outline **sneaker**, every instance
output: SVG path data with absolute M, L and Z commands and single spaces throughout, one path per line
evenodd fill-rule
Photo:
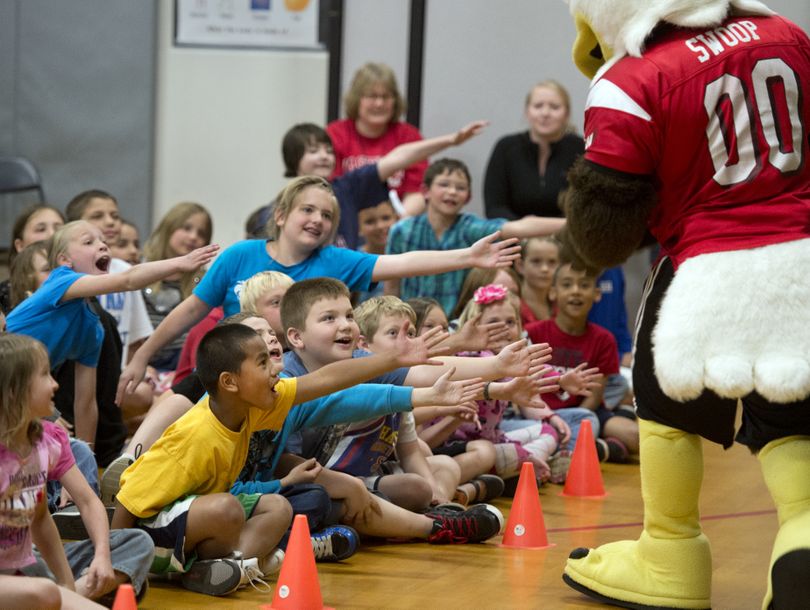
M 123 473 L 137 458 L 141 452 L 142 447 L 139 443 L 136 447 L 135 455 L 123 454 L 111 462 L 106 468 L 102 474 L 100 482 L 101 494 L 101 499 L 105 506 L 114 506 L 115 497 L 120 488 L 120 478 Z
M 187 572 L 182 575 L 181 582 L 185 588 L 192 591 L 214 596 L 226 595 L 236 590 L 241 584 L 243 573 L 239 561 L 231 559 L 196 560 Z
M 74 504 L 70 503 L 66 507 L 55 512 L 52 516 L 59 532 L 61 538 L 67 540 L 85 540 L 90 537 L 83 522 L 78 507 Z M 108 523 L 111 523 L 114 510 L 112 507 L 105 507 L 107 515 Z
M 264 579 L 267 575 L 262 568 L 273 569 L 277 572 L 280 567 L 281 560 L 278 560 L 278 568 L 275 568 L 275 558 L 277 550 L 283 559 L 284 552 L 278 549 L 262 559 L 257 558 L 243 559 L 237 560 L 241 569 L 241 576 L 238 585 L 238 589 L 249 585 L 259 592 L 268 593 L 273 589 Z
M 470 482 L 476 489 L 476 496 L 469 501 L 473 504 L 482 503 L 486 503 L 499 497 L 503 494 L 505 486 L 504 480 L 500 476 L 489 474 L 484 474 L 473 478 Z
M 69 504 L 68 506 L 55 512 L 52 516 L 59 532 L 61 538 L 67 540 L 84 540 L 90 537 L 81 518 L 78 508 L 75 504 Z
M 481 542 L 498 534 L 503 526 L 503 516 L 498 509 L 490 505 L 481 504 L 464 511 L 456 511 L 452 513 L 441 511 L 430 511 L 426 514 L 434 519 L 434 527 L 427 541 L 434 544 L 459 544 Z
M 314 554 L 316 561 L 340 561 L 348 558 L 354 554 L 357 550 L 359 545 L 359 536 L 355 529 L 348 526 L 340 525 L 325 528 L 311 535 L 311 541 Z
M 608 437 L 606 438 L 600 438 L 596 439 L 597 454 L 600 462 L 626 463 L 629 458 L 629 452 L 625 445 L 618 439 L 614 437 Z
M 572 454 L 570 450 L 560 450 L 550 457 L 548 462 L 551 472 L 549 481 L 554 484 L 564 484 L 570 467 Z
M 258 560 L 258 566 L 263 576 L 267 577 L 275 574 L 280 571 L 285 555 L 285 551 L 280 548 L 276 548 L 273 552 Z

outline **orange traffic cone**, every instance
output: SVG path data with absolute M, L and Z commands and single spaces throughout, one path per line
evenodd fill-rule
M 112 608 L 112 610 L 137 610 L 136 598 L 133 586 L 130 584 L 122 584 L 118 587 Z
M 606 496 L 601 473 L 590 421 L 585 419 L 581 424 L 578 438 L 574 450 L 562 495 L 567 496 L 600 498 Z
M 516 548 L 539 549 L 554 546 L 548 542 L 535 474 L 534 467 L 530 462 L 523 462 L 516 491 L 503 536 L 502 546 Z
M 300 514 L 295 516 L 285 556 L 277 583 L 272 604 L 261 606 L 261 610 L 334 610 L 324 606 L 318 580 L 314 554 L 311 545 L 309 529 L 306 516 Z

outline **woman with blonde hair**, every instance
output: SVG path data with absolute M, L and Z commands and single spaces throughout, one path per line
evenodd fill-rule
M 557 203 L 559 194 L 567 187 L 567 172 L 577 157 L 584 153 L 584 139 L 575 133 L 570 123 L 570 97 L 565 88 L 556 81 L 546 80 L 536 84 L 527 94 L 524 105 L 524 115 L 529 127 L 527 131 L 504 136 L 496 144 L 492 152 L 486 169 L 484 187 L 485 212 L 488 218 L 517 219 L 528 215 L 558 217 L 564 216 Z
M 358 69 L 344 98 L 344 104 L 347 118 L 331 122 L 326 129 L 332 141 L 336 158 L 335 177 L 363 166 L 373 163 L 401 144 L 423 139 L 417 128 L 400 120 L 406 109 L 406 103 L 397 85 L 396 77 L 392 69 L 385 64 L 369 62 Z M 422 178 L 427 165 L 426 159 L 394 174 L 388 180 L 389 188 L 396 193 L 395 202 L 401 202 L 409 216 L 423 212 L 424 200 L 421 191 Z

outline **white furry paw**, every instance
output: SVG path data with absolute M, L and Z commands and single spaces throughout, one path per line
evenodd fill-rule
M 779 403 L 785 403 L 797 401 L 810 394 L 810 363 L 806 358 L 785 356 L 777 354 L 766 354 L 757 359 L 754 368 L 755 383 L 759 393 Z
M 754 390 L 754 370 L 752 361 L 744 357 L 729 354 L 706 359 L 705 365 L 705 385 L 721 397 L 728 398 L 734 398 L 747 395 Z

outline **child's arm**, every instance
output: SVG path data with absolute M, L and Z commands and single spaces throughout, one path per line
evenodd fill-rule
M 59 533 L 44 501 L 40 500 L 37 505 L 35 515 L 31 525 L 31 531 L 32 539 L 45 562 L 55 577 L 57 583 L 73 591 L 75 587 L 73 576 L 62 545 Z
M 428 139 L 414 141 L 399 145 L 377 161 L 377 167 L 380 180 L 384 182 L 398 171 L 403 170 L 413 164 L 426 159 L 430 156 L 443 150 L 448 147 L 460 145 L 478 134 L 488 125 L 488 121 L 476 121 L 467 125 L 456 132 Z
M 98 409 L 96 397 L 96 387 L 97 369 L 75 362 L 74 367 L 74 428 L 76 437 L 89 443 L 93 447 L 95 439 L 98 421 Z
M 116 404 L 121 405 L 125 393 L 132 393 L 143 378 L 149 361 L 160 349 L 204 318 L 213 308 L 193 293 L 171 311 L 133 356 L 120 376 L 116 396 Z
M 96 296 L 102 294 L 118 292 L 127 292 L 141 289 L 174 274 L 193 271 L 212 260 L 219 249 L 219 245 L 209 245 L 195 250 L 184 256 L 158 261 L 138 264 L 121 273 L 97 275 L 84 275 L 75 281 L 68 289 L 62 297 L 62 301 L 78 298 Z
M 533 419 L 541 419 L 551 415 L 551 411 L 544 401 L 540 398 L 540 394 L 559 391 L 558 376 L 547 376 L 547 369 L 542 369 L 530 375 L 514 378 L 506 382 L 490 382 L 485 390 L 490 398 L 510 401 L 522 407 L 526 407 L 535 410 L 543 410 L 544 414 L 539 417 L 527 417 Z
M 565 225 L 565 218 L 528 216 L 517 220 L 509 221 L 504 224 L 501 229 L 502 236 L 505 238 L 512 237 L 523 239 L 523 238 L 538 237 L 550 235 L 562 229 Z
M 509 267 L 520 255 L 520 247 L 516 238 L 497 241 L 502 235 L 497 231 L 482 238 L 469 247 L 452 250 L 415 251 L 398 254 L 381 255 L 377 259 L 372 272 L 372 281 L 390 280 L 405 277 L 437 274 L 474 267 L 493 268 Z
M 533 374 L 542 368 L 551 357 L 551 349 L 545 342 L 528 346 L 526 340 L 520 340 L 504 347 L 497 356 L 485 357 L 461 357 L 447 356 L 436 359 L 441 361 L 442 367 L 415 366 L 411 368 L 403 384 L 418 387 L 431 386 L 450 366 L 455 368 L 454 378 L 462 378 L 479 377 L 486 381 L 508 377 L 518 377 Z M 446 342 L 440 345 L 446 348 Z
M 412 338 L 406 336 L 409 322 L 405 322 L 399 331 L 394 348 L 374 355 L 362 358 L 355 358 L 329 364 L 314 372 L 297 378 L 294 405 L 350 387 L 399 367 L 435 363 L 430 358 L 435 352 L 436 345 L 442 341 L 446 335 L 441 328 L 437 327 L 418 337 Z
M 575 368 L 568 371 L 559 377 L 558 383 L 562 389 L 573 395 L 580 395 L 586 397 L 590 396 L 591 392 L 595 389 L 603 388 L 603 377 L 600 373 L 598 367 L 586 368 L 588 363 L 582 363 Z
M 413 413 L 414 420 L 417 426 L 424 424 L 438 418 L 458 418 L 459 424 L 466 420 L 472 422 L 477 414 L 477 410 L 474 402 L 466 402 L 463 404 L 459 404 L 450 406 L 434 405 L 414 408 Z
M 105 508 L 75 464 L 59 479 L 62 485 L 70 494 L 79 511 L 80 515 L 94 547 L 94 557 L 85 576 L 84 583 L 79 589 L 88 588 L 80 591 L 88 597 L 93 598 L 115 588 L 116 578 L 111 562 L 109 541 L 109 527 Z
M 582 402 L 579 406 L 587 408 L 594 411 L 602 404 L 604 389 L 607 379 L 605 375 L 599 375 L 599 382 L 597 386 L 590 389 L 589 395 L 585 396 Z
M 418 435 L 423 441 L 427 443 L 430 448 L 436 448 L 448 439 L 451 435 L 461 424 L 465 423 L 464 420 L 456 417 L 445 417 L 433 425 L 424 427 L 418 431 Z

